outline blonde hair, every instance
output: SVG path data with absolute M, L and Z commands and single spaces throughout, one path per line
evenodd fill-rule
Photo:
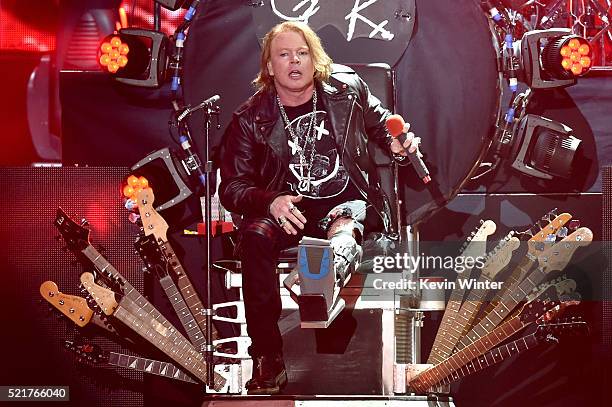
M 331 65 L 333 61 L 325 51 L 320 39 L 314 31 L 305 23 L 294 21 L 286 21 L 275 26 L 264 36 L 260 64 L 260 70 L 257 76 L 252 83 L 259 89 L 269 90 L 273 89 L 274 83 L 274 78 L 269 74 L 267 65 L 271 57 L 271 45 L 272 41 L 278 34 L 291 31 L 301 34 L 304 38 L 307 44 L 312 58 L 315 71 L 314 76 L 315 80 L 323 82 L 328 80 L 332 70 Z

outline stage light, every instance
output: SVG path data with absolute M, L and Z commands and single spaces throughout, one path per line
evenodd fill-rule
M 519 79 L 527 84 L 530 88 L 535 89 L 551 88 L 569 86 L 575 84 L 577 77 L 585 75 L 591 69 L 591 49 L 587 40 L 571 33 L 570 29 L 556 28 L 544 30 L 527 31 L 521 40 L 514 43 L 514 52 L 519 58 L 520 72 Z
M 133 175 L 130 175 L 127 180 L 127 184 L 133 187 L 134 188 L 138 186 L 139 182 L 139 178 Z
M 126 207 L 130 210 L 137 208 L 138 198 L 137 200 L 138 193 L 144 189 L 149 187 L 149 183 L 148 179 L 143 176 L 137 176 L 132 174 L 126 179 L 122 189 L 123 196 L 126 200 Z
M 125 185 L 123 189 L 123 194 L 125 198 L 132 198 L 130 197 L 134 196 L 134 189 L 131 185 L 127 184 L 129 185 Z
M 551 77 L 559 79 L 568 79 L 583 75 L 590 69 L 591 65 L 590 53 L 591 53 L 590 47 L 586 39 L 573 35 L 556 38 L 548 42 L 542 50 L 541 59 L 541 63 L 543 68 Z
M 168 63 L 167 49 L 168 45 L 168 38 L 161 32 L 150 30 L 134 28 L 124 28 L 104 39 L 100 47 L 99 64 L 119 82 L 142 87 L 158 87 L 165 81 Z
M 527 114 L 517 123 L 513 138 L 513 160 L 512 167 L 526 174 L 543 179 L 551 179 L 555 177 L 570 178 L 572 174 L 572 165 L 582 141 L 572 135 L 572 129 L 562 123 L 537 115 Z
M 148 181 L 144 176 L 140 176 L 139 179 L 139 185 L 142 189 L 146 189 L 148 186 Z

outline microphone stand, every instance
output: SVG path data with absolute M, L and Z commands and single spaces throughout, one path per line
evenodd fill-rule
M 180 129 L 181 121 L 188 117 L 193 112 L 200 109 L 204 109 L 204 118 L 205 130 L 204 137 L 205 141 L 204 158 L 204 165 L 202 166 L 196 152 L 191 151 L 189 132 L 186 132 L 187 136 L 180 135 L 180 141 L 183 148 L 195 161 L 195 170 L 205 190 L 205 210 L 203 222 L 205 222 L 206 266 L 205 274 L 206 278 L 206 288 L 205 307 L 203 311 L 206 317 L 206 342 L 205 357 L 207 364 L 207 381 L 206 385 L 210 388 L 214 388 L 214 357 L 213 359 L 214 348 L 212 336 L 212 324 L 213 312 L 211 296 L 211 240 L 212 228 L 211 197 L 212 193 L 210 183 L 211 177 L 213 170 L 213 165 L 210 159 L 209 144 L 209 138 L 212 116 L 216 116 L 217 122 L 216 128 L 220 128 L 218 117 L 220 109 L 215 103 L 220 98 L 216 95 L 194 108 L 188 108 L 182 112 L 177 112 L 177 121 Z

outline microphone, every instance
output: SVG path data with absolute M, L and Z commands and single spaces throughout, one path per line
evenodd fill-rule
M 389 116 L 386 120 L 386 126 L 391 136 L 397 139 L 403 145 L 407 137 L 403 130 L 405 122 L 401 115 L 394 114 Z M 418 176 L 425 184 L 431 181 L 431 177 L 429 175 L 429 171 L 416 150 L 412 153 L 406 150 L 408 157 Z
M 188 107 L 176 118 L 179 122 L 192 113 L 209 105 L 211 105 L 219 101 L 221 96 L 217 95 L 213 95 L 215 96 L 210 97 L 194 107 Z

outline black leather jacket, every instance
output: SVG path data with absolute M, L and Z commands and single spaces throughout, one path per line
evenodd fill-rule
M 227 210 L 248 217 L 269 217 L 269 206 L 277 196 L 290 193 L 285 182 L 290 160 L 287 137 L 274 94 L 261 90 L 250 98 L 234 113 L 232 122 L 226 130 L 220 156 L 221 182 L 219 189 L 221 203 Z M 329 117 L 338 150 L 341 155 L 342 162 L 351 180 L 363 196 L 374 208 L 380 217 L 386 232 L 390 227 L 390 216 L 388 200 L 381 188 L 377 171 L 368 148 L 368 139 L 377 142 L 390 152 L 388 146 L 392 140 L 385 127 L 385 120 L 390 112 L 381 106 L 380 101 L 370 93 L 368 87 L 353 70 L 345 66 L 335 64 L 329 83 L 317 83 L 318 91 Z

